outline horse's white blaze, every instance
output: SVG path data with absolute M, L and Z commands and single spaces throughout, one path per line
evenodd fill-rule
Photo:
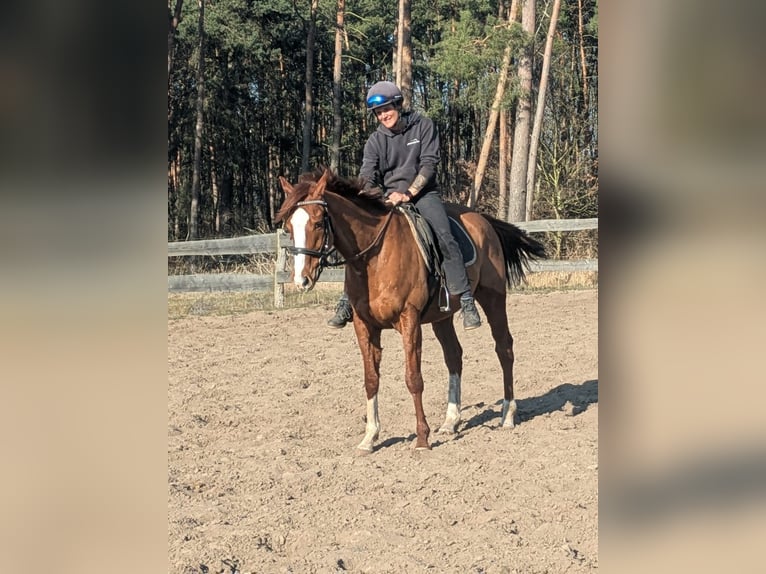
M 514 428 L 515 424 L 515 418 L 517 411 L 517 405 L 515 399 L 510 401 L 504 399 L 502 406 L 502 412 L 501 427 L 506 428 Z
M 374 442 L 378 437 L 380 429 L 380 424 L 378 414 L 378 395 L 376 394 L 370 399 L 368 399 L 367 404 L 366 429 L 364 438 L 358 446 L 358 449 L 370 452 L 372 451 Z
M 448 402 L 447 411 L 444 422 L 438 432 L 449 433 L 455 433 L 457 425 L 460 421 L 461 395 L 461 376 L 455 373 L 450 373 L 449 376 Z
M 306 248 L 306 227 L 309 220 L 308 212 L 302 208 L 297 208 L 290 219 L 293 232 L 294 247 L 298 248 Z M 302 254 L 297 254 L 294 258 L 294 284 L 300 288 L 303 283 L 302 273 L 305 263 L 306 256 Z

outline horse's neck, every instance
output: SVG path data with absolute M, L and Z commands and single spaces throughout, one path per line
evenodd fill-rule
M 333 222 L 335 247 L 345 259 L 350 259 L 372 245 L 386 221 L 388 213 L 372 213 L 355 203 L 341 196 L 327 192 L 324 197 Z

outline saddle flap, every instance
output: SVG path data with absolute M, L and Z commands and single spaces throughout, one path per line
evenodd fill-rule
M 437 240 L 430 225 L 424 217 L 412 206 L 405 207 L 406 203 L 399 206 L 399 211 L 404 214 L 406 219 L 410 226 L 422 257 L 429 271 L 432 272 L 436 269 L 440 269 L 442 259 Z M 476 246 L 461 223 L 451 217 L 448 217 L 452 234 L 458 244 L 465 265 L 468 266 L 474 263 L 477 257 Z

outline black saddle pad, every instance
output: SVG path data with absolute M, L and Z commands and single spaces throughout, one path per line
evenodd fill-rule
M 477 254 L 475 246 L 473 242 L 463 226 L 456 220 L 451 217 L 448 217 L 452 233 L 456 240 L 460 248 L 465 265 L 468 266 L 472 265 L 476 261 Z

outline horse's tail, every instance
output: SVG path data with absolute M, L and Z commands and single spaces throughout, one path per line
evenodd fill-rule
M 486 214 L 482 214 L 490 223 L 500 239 L 506 265 L 506 280 L 509 287 L 526 280 L 526 273 L 529 269 L 529 261 L 546 258 L 545 248 L 542 243 L 532 238 L 527 232 L 512 224 L 495 218 Z

